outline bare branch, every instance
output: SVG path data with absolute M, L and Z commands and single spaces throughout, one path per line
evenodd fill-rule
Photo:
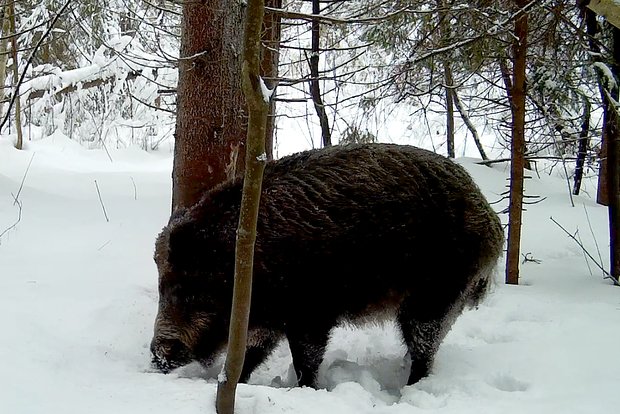
M 552 217 L 549 219 L 556 224 L 561 230 L 577 243 L 577 244 L 582 250 L 592 261 L 605 275 L 604 279 L 611 279 L 615 286 L 620 286 L 620 282 L 619 282 L 606 270 L 604 268 L 587 250 L 579 240 L 573 235 L 569 232 L 559 223 Z

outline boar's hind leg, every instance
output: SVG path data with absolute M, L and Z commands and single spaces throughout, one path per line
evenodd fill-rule
M 453 315 L 454 304 L 444 305 L 433 302 L 432 298 L 417 298 L 409 297 L 401 306 L 398 313 L 397 320 L 410 355 L 412 365 L 407 385 L 413 384 L 429 374 L 435 354 L 441 342 L 447 333 L 453 320 Z
M 271 353 L 279 341 L 281 336 L 260 330 L 262 331 L 250 331 L 248 337 L 248 345 L 246 351 L 243 369 L 241 373 L 240 382 L 245 383 L 248 381 L 251 374 L 260 364 L 264 362 Z
M 329 337 L 331 326 L 320 330 L 316 327 L 309 327 L 308 324 L 303 323 L 298 326 L 304 331 L 296 330 L 290 330 L 286 332 L 293 361 L 293 365 L 297 376 L 299 386 L 308 386 L 316 388 L 316 378 L 319 366 L 322 361 L 325 350 Z

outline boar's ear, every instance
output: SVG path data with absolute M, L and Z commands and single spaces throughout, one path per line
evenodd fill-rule
M 182 207 L 177 207 L 172 213 L 169 220 L 168 224 L 169 228 L 181 222 L 183 219 L 187 214 L 189 210 L 188 208 Z
M 194 250 L 196 237 L 194 225 L 187 223 L 179 223 L 169 226 L 168 247 L 168 261 L 174 268 L 181 269 L 187 268 L 196 257 Z

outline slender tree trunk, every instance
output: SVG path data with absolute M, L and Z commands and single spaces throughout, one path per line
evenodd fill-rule
M 515 38 L 513 44 L 513 69 L 512 88 L 508 91 L 511 105 L 512 115 L 511 167 L 510 182 L 510 198 L 508 236 L 508 247 L 506 269 L 506 284 L 519 284 L 520 245 L 521 235 L 524 177 L 525 157 L 525 118 L 527 39 L 528 25 L 528 16 L 525 12 L 515 20 Z M 522 8 L 527 4 L 527 0 L 516 0 L 515 2 L 518 8 Z
M 591 112 L 591 105 L 589 99 L 585 96 L 583 97 L 584 103 L 584 111 L 582 121 L 581 129 L 579 137 L 578 148 L 574 178 L 573 195 L 579 195 L 582 181 L 586 156 L 589 143 L 589 136 Z
M 454 83 L 450 60 L 450 56 L 447 54 L 442 63 L 444 71 L 445 92 L 446 110 L 446 133 L 447 155 L 451 158 L 455 158 L 455 146 L 454 135 L 455 131 L 454 110 L 454 103 L 452 90 Z M 439 10 L 439 27 L 441 43 L 440 48 L 450 44 L 451 38 L 449 7 L 448 1 L 444 0 L 437 0 L 437 6 Z
M 233 414 L 235 393 L 244 363 L 247 341 L 247 332 L 250 313 L 255 242 L 263 174 L 266 162 L 265 139 L 270 98 L 264 95 L 260 70 L 260 35 L 264 13 L 264 0 L 248 0 L 247 15 L 245 24 L 242 83 L 249 110 L 249 121 L 247 135 L 246 165 L 236 244 L 236 257 L 233 296 L 226 361 L 218 382 L 216 409 L 218 414 Z
M 8 46 L 8 37 L 10 32 L 9 28 L 10 19 L 9 21 L 8 10 L 9 8 L 8 5 L 0 7 L 0 78 L 0 119 L 2 118 L 4 110 L 5 88 L 7 73 L 7 65 L 9 53 Z
M 455 134 L 454 107 L 453 93 L 452 89 L 454 85 L 451 68 L 449 63 L 446 59 L 444 62 L 444 73 L 446 84 L 446 119 L 447 147 L 448 157 L 455 158 Z
M 311 75 L 310 90 L 315 109 L 320 122 L 323 146 L 327 147 L 332 145 L 331 136 L 331 132 L 328 118 L 322 98 L 320 89 L 319 74 L 320 40 L 320 23 L 318 19 L 313 19 L 311 26 L 311 36 L 312 38 L 311 53 L 309 61 Z M 317 15 L 320 14 L 320 0 L 312 0 L 312 13 Z
M 21 102 L 19 90 L 19 77 L 20 79 L 19 69 L 17 37 L 13 36 L 10 40 L 11 44 L 11 55 L 13 62 L 13 85 L 14 83 L 13 93 L 16 97 L 15 102 L 15 126 L 17 135 L 17 139 L 14 147 L 20 150 L 23 148 L 23 137 L 21 121 Z M 10 1 L 7 5 L 7 10 L 9 22 L 9 34 L 16 34 L 16 22 L 14 2 Z
M 278 75 L 279 55 L 279 48 L 281 37 L 281 18 L 279 14 L 266 11 L 264 16 L 262 37 L 263 49 L 261 67 L 263 76 L 268 79 L 276 79 Z M 265 147 L 267 156 L 269 160 L 273 160 L 273 151 L 276 122 L 276 100 L 271 98 L 270 102 L 269 113 L 267 121 L 267 126 Z M 265 6 L 282 9 L 282 0 L 265 0 Z M 275 89 L 276 85 L 275 81 L 266 82 L 269 89 Z
M 238 30 L 242 25 L 245 6 L 242 1 L 214 0 L 206 2 L 184 2 L 181 25 L 182 29 L 177 96 L 177 114 L 173 176 L 173 210 L 195 204 L 200 198 L 203 192 L 232 177 L 243 172 L 244 165 L 247 118 L 245 102 L 241 88 L 241 37 Z
M 468 115 L 459 97 L 456 89 L 452 89 L 453 96 L 455 105 L 463 121 L 472 135 L 473 139 L 482 159 L 485 160 L 489 160 L 483 147 L 478 133 L 476 128 L 473 124 Z

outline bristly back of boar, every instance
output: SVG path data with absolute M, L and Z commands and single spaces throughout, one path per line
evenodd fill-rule
M 337 147 L 300 153 L 268 164 L 265 171 L 256 245 L 249 342 L 242 379 L 247 379 L 256 366 L 266 358 L 281 338 L 288 339 L 299 384 L 316 386 L 316 375 L 331 329 L 343 321 L 362 321 L 392 315 L 398 323 L 412 360 L 409 385 L 427 375 L 439 344 L 465 306 L 477 304 L 487 291 L 492 271 L 501 253 L 504 239 L 499 219 L 465 170 L 446 158 L 414 147 L 382 144 Z M 155 259 L 158 266 L 160 301 L 152 347 L 154 363 L 164 372 L 196 359 L 207 365 L 226 345 L 232 291 L 235 241 L 241 194 L 241 181 L 237 178 L 206 193 L 201 201 L 189 210 L 177 212 L 157 239 Z

